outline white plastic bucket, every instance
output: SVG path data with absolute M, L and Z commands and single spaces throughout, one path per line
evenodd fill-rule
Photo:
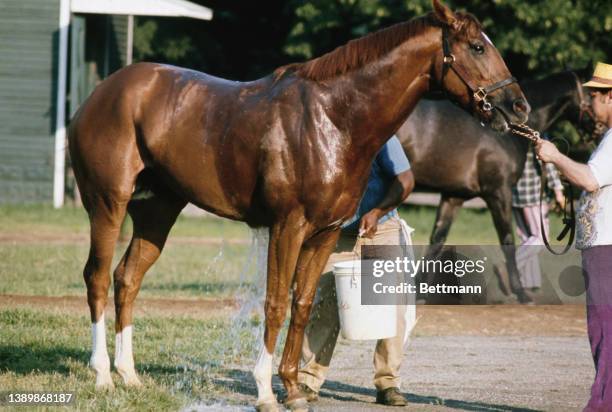
M 398 310 L 396 305 L 361 305 L 361 260 L 354 260 L 334 264 L 334 274 L 338 304 L 339 316 L 342 334 L 346 339 L 355 340 L 366 340 L 390 338 L 397 335 L 397 318 Z

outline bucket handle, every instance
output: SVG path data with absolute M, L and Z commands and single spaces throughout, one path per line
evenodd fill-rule
M 358 286 L 357 278 L 353 271 L 353 275 L 351 277 L 351 282 L 350 287 L 353 288 L 357 288 Z
M 358 286 L 358 282 L 357 277 L 355 271 L 355 265 L 352 265 L 352 271 L 350 283 L 350 287 L 351 289 L 359 287 Z M 361 257 L 359 253 L 357 252 L 355 248 L 353 250 L 354 259 L 352 260 L 356 261 L 359 260 L 360 262 L 360 267 L 361 265 Z M 358 237 L 361 237 L 361 233 L 360 233 Z

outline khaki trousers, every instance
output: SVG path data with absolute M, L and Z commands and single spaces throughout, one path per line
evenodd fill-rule
M 362 245 L 411 245 L 408 234 L 402 227 L 400 219 L 392 218 L 378 226 L 377 233 L 373 239 L 358 238 L 357 236 L 341 235 L 335 251 L 328 260 L 320 281 L 309 322 L 306 328 L 302 352 L 303 367 L 298 371 L 298 381 L 318 392 L 325 379 L 337 340 L 340 328 L 333 268 L 334 264 L 343 261 L 359 259 Z M 374 385 L 379 390 L 384 390 L 390 387 L 400 387 L 401 381 L 399 371 L 407 338 L 414 324 L 415 307 L 411 305 L 397 305 L 398 312 L 397 337 L 378 340 L 374 355 Z M 385 258 L 384 254 L 385 248 L 382 248 L 380 258 Z M 405 251 L 412 253 L 410 246 Z M 398 256 L 387 256 L 393 259 Z
M 513 212 L 516 224 L 516 231 L 521 243 L 517 248 L 516 257 L 517 266 L 520 274 L 521 285 L 525 288 L 539 288 L 542 284 L 542 276 L 539 256 L 540 252 L 544 250 L 544 243 L 541 232 L 540 213 L 544 214 L 544 227 L 547 238 L 549 233 L 548 205 L 545 202 L 540 210 L 540 205 L 528 206 L 521 208 L 513 208 Z

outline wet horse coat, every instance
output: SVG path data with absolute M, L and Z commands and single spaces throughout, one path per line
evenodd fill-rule
M 485 112 L 469 84 L 489 85 L 510 77 L 504 62 L 471 15 L 456 14 L 434 0 L 435 13 L 376 32 L 310 62 L 283 67 L 268 77 L 248 83 L 232 82 L 187 69 L 155 64 L 135 64 L 116 73 L 100 84 L 76 115 L 69 129 L 69 146 L 76 177 L 91 224 L 91 248 L 84 272 L 91 314 L 94 350 L 91 361 L 98 386 L 112 386 L 103 325 L 113 250 L 126 210 L 134 223 L 133 239 L 114 273 L 117 351 L 114 364 L 126 383 L 137 384 L 131 345 L 132 306 L 145 273 L 158 257 L 178 213 L 188 201 L 221 216 L 269 228 L 268 268 L 265 309 L 265 334 L 255 373 L 259 394 L 257 404 L 262 409 L 276 409 L 276 401 L 270 385 L 273 350 L 288 307 L 289 291 L 293 290 L 290 325 L 279 372 L 288 393 L 287 406 L 301 408 L 306 401 L 297 388 L 297 371 L 304 331 L 321 271 L 334 247 L 341 223 L 353 215 L 366 182 L 371 162 L 388 137 L 396 131 L 425 92 L 438 84 L 459 102 L 498 129 L 525 121 L 529 108 L 516 82 L 496 88 L 487 99 L 496 109 Z M 443 64 L 442 42 L 443 27 L 456 62 Z M 460 66 L 464 79 L 457 74 Z

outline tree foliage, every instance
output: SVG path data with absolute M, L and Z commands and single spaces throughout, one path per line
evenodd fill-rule
M 135 29 L 134 48 L 135 60 L 161 61 L 192 68 L 230 79 L 251 80 L 269 73 L 279 66 L 290 62 L 307 60 L 332 50 L 352 39 L 395 23 L 407 20 L 431 11 L 431 0 L 272 0 L 260 1 L 234 0 L 200 0 L 196 2 L 214 9 L 214 19 L 209 22 L 187 19 L 139 18 Z M 446 0 L 446 4 L 457 10 L 468 11 L 480 19 L 486 32 L 503 55 L 512 73 L 519 79 L 540 77 L 569 68 L 582 68 L 592 61 L 612 61 L 612 0 Z M 558 131 L 576 141 L 578 137 L 566 123 Z
M 350 40 L 389 25 L 429 12 L 431 8 L 431 0 L 269 0 L 262 2 L 231 0 L 201 0 L 197 2 L 213 9 L 215 14 L 212 21 L 206 22 L 188 19 L 176 19 L 144 18 L 138 19 L 135 37 L 135 57 L 139 60 L 165 61 L 206 71 L 226 77 L 244 79 L 264 75 L 278 66 L 291 61 L 301 61 L 318 56 Z M 481 20 L 485 29 L 505 58 L 511 71 L 519 78 L 538 77 L 570 67 L 577 68 L 585 66 L 589 61 L 612 60 L 612 1 L 606 0 L 446 0 L 447 4 L 455 9 L 471 12 Z
M 291 26 L 293 13 L 285 0 L 248 1 L 228 0 L 194 1 L 212 9 L 215 15 L 211 21 L 205 21 L 183 18 L 137 18 L 134 39 L 134 61 L 151 61 L 164 62 L 195 69 L 226 78 L 238 80 L 251 80 L 266 74 L 275 68 L 290 61 L 291 57 L 282 51 Z
M 457 10 L 469 11 L 480 19 L 484 28 L 505 58 L 511 71 L 519 78 L 536 77 L 562 70 L 567 67 L 582 67 L 592 60 L 606 60 L 612 58 L 612 2 L 587 0 L 544 0 L 536 1 L 514 0 L 447 0 L 447 4 Z M 285 52 L 297 59 L 308 59 L 330 50 L 350 39 L 394 23 L 406 20 L 431 10 L 431 0 L 291 0 L 291 9 L 295 10 L 296 19 L 285 45 Z

